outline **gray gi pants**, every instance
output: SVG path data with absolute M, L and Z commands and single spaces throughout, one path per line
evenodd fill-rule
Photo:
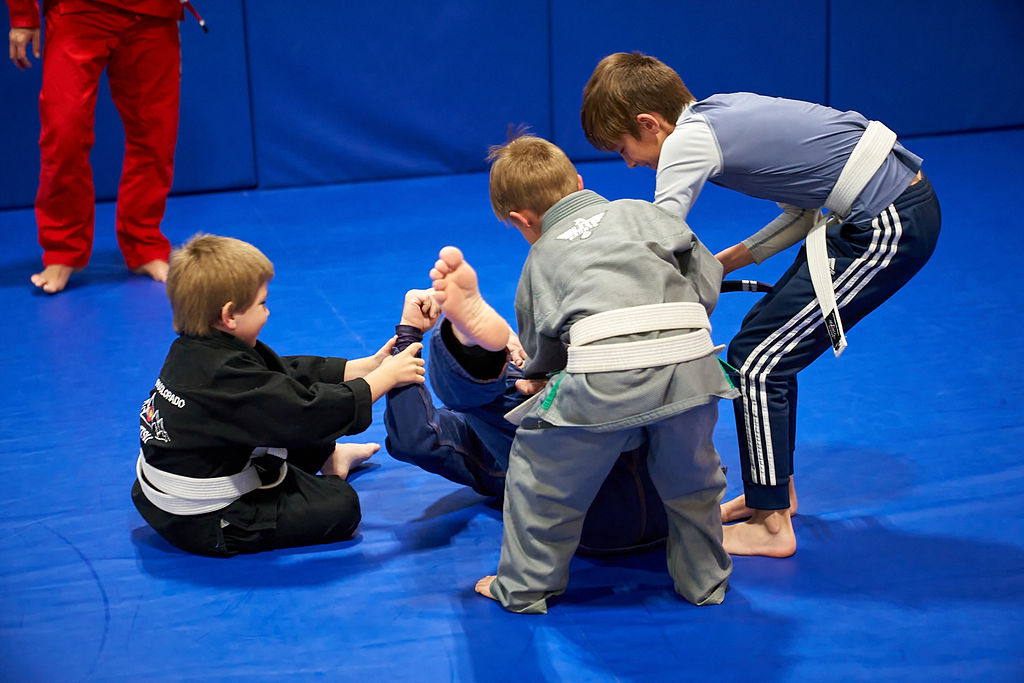
M 557 427 L 544 423 L 540 429 L 518 428 L 511 453 L 505 491 L 503 541 L 497 576 L 490 591 L 507 610 L 525 613 L 546 613 L 546 598 L 561 594 L 567 587 L 570 561 L 579 542 L 585 514 L 620 453 L 646 431 L 650 441 L 648 466 L 653 482 L 665 505 L 668 518 L 667 564 L 676 592 L 697 606 L 722 603 L 733 563 L 722 545 L 722 529 L 719 505 L 727 484 L 711 437 L 718 417 L 717 398 L 708 403 L 644 426 L 613 432 L 598 432 L 576 427 Z

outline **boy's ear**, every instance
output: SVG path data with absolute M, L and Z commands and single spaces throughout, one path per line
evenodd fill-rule
M 227 302 L 222 306 L 220 313 L 220 322 L 227 330 L 232 331 L 236 329 L 237 325 L 235 318 L 233 302 Z
M 526 240 L 531 244 L 537 241 L 541 234 L 541 217 L 537 216 L 532 210 L 524 210 L 520 212 L 514 211 L 509 213 L 510 221 L 521 233 Z
M 583 179 L 581 174 L 577 174 L 578 182 L 578 190 L 582 191 L 584 188 L 584 184 Z
M 649 132 L 656 133 L 661 130 L 661 124 L 663 120 L 660 115 L 653 113 L 641 113 L 636 116 L 636 119 L 641 129 Z
M 513 211 L 509 213 L 510 222 L 521 231 L 525 229 L 529 229 L 531 225 L 530 219 L 521 212 Z

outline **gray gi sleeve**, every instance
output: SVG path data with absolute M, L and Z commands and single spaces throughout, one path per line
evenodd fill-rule
M 654 204 L 685 220 L 690 209 L 697 199 L 707 179 L 720 174 L 723 168 L 722 155 L 710 126 L 703 116 L 697 115 L 679 124 L 666 139 L 662 147 L 657 172 Z
M 819 214 L 817 209 L 804 209 L 780 203 L 779 206 L 784 209 L 783 213 L 756 233 L 742 242 L 748 248 L 757 264 L 795 244 L 806 237 Z

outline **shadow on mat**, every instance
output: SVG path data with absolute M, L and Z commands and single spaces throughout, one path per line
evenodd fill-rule
M 146 278 L 146 276 L 133 273 L 128 269 L 120 252 L 115 250 L 94 251 L 86 268 L 79 272 L 72 274 L 64 291 L 70 291 L 81 287 L 121 282 L 137 278 Z M 31 275 L 41 271 L 43 267 L 39 259 L 26 260 L 0 265 L 0 288 L 13 288 L 24 287 L 27 292 L 35 293 L 41 296 L 50 296 L 34 286 L 30 280 Z
M 364 520 L 354 539 L 337 543 L 280 549 L 252 554 L 242 554 L 229 558 L 216 558 L 194 555 L 172 546 L 148 526 L 134 528 L 131 535 L 143 572 L 162 578 L 203 586 L 221 587 L 268 586 L 310 586 L 336 582 L 342 577 L 382 569 L 391 559 L 451 545 L 452 539 L 466 528 L 472 518 L 480 514 L 500 517 L 500 512 L 479 503 L 488 500 L 468 489 L 459 489 L 433 503 L 420 518 L 403 524 L 386 526 L 399 542 L 400 548 L 374 554 L 355 548 L 363 542 L 362 532 L 383 529 L 381 525 Z M 500 544 L 500 536 L 495 539 L 495 550 Z
M 734 576 L 765 590 L 780 589 L 788 594 L 819 595 L 833 599 L 856 599 L 880 601 L 917 609 L 951 602 L 996 603 L 1008 606 L 1024 604 L 1024 551 L 1015 546 L 979 539 L 909 533 L 893 527 L 874 517 L 868 516 L 832 521 L 799 514 L 794 520 L 799 546 L 795 556 L 784 560 L 753 557 L 734 557 Z

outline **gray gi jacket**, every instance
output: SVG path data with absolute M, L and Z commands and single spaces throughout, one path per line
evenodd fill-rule
M 648 424 L 718 398 L 731 399 L 738 396 L 714 355 L 683 363 L 635 370 L 579 374 L 560 372 L 566 366 L 570 327 L 578 320 L 597 313 L 634 306 L 672 302 L 700 302 L 710 315 L 719 295 L 723 267 L 682 220 L 647 202 L 636 200 L 609 201 L 587 189 L 565 197 L 543 215 L 541 238 L 531 247 L 520 278 L 515 304 L 520 338 L 529 360 L 524 370 L 529 377 L 557 372 L 528 416 L 559 426 L 587 427 L 597 431 L 611 431 Z M 681 334 L 693 330 L 670 330 L 610 338 L 596 343 L 616 343 Z

